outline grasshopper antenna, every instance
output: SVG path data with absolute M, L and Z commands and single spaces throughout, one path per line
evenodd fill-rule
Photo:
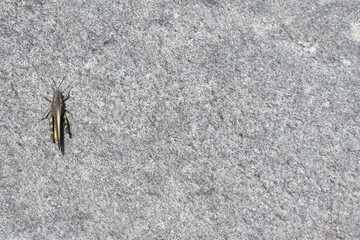
M 64 92 L 69 89 L 69 93 L 70 92 L 72 88 L 69 84 L 64 90 L 63 88 L 63 92 Z
M 63 78 L 58 87 L 60 88 L 61 85 L 65 79 L 66 78 Z
M 54 79 L 52 78 L 53 83 L 56 88 L 57 88 L 57 85 Z M 52 89 L 55 90 L 53 86 L 52 85 Z

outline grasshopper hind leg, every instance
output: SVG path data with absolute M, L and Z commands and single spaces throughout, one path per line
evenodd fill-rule
M 53 142 L 54 144 L 55 142 L 54 133 L 53 118 L 54 117 L 50 117 L 49 119 L 49 123 L 50 137 Z
M 69 137 L 72 138 L 72 132 L 71 134 L 70 124 L 68 119 L 66 115 L 64 115 L 64 128 L 66 133 L 69 134 Z

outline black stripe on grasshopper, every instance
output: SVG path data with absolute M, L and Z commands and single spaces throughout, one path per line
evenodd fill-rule
M 52 141 L 57 144 L 60 151 L 64 154 L 64 129 L 68 133 L 71 139 L 70 125 L 66 115 L 67 111 L 65 106 L 65 102 L 70 96 L 70 89 L 66 97 L 65 97 L 60 89 L 61 83 L 62 85 L 63 79 L 60 83 L 58 87 L 53 79 L 54 84 L 53 91 L 53 96 L 52 101 L 46 97 L 44 97 L 47 101 L 51 102 L 51 106 L 46 115 L 42 120 L 49 118 L 50 122 L 50 133 Z

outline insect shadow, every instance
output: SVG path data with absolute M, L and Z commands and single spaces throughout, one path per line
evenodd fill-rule
M 50 136 L 53 142 L 57 144 L 60 151 L 63 155 L 65 151 L 64 136 L 64 132 L 68 133 L 70 138 L 72 138 L 72 134 L 70 130 L 70 124 L 68 119 L 66 113 L 70 113 L 66 108 L 65 101 L 69 99 L 70 95 L 71 87 L 66 96 L 63 95 L 63 91 L 61 91 L 60 87 L 64 80 L 64 78 L 58 86 L 53 79 L 54 86 L 53 88 L 53 95 L 52 100 L 46 97 L 43 98 L 51 103 L 50 109 L 47 112 L 45 117 L 40 120 L 49 119 L 50 129 Z M 64 91 L 70 87 L 65 88 Z

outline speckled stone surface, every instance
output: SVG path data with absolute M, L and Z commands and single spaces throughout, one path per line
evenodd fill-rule
M 0 239 L 360 239 L 360 179 L 359 175 L 360 139 L 360 2 L 345 0 L 297 1 L 219 1 L 215 0 L 149 1 L 81 0 L 77 1 L 3 0 L 0 4 Z M 67 102 L 73 138 L 65 137 L 65 155 L 61 154 L 50 139 L 48 121 L 40 121 L 50 105 L 42 96 L 51 96 L 52 78 L 58 82 L 64 77 L 63 87 L 72 86 L 71 98 Z

